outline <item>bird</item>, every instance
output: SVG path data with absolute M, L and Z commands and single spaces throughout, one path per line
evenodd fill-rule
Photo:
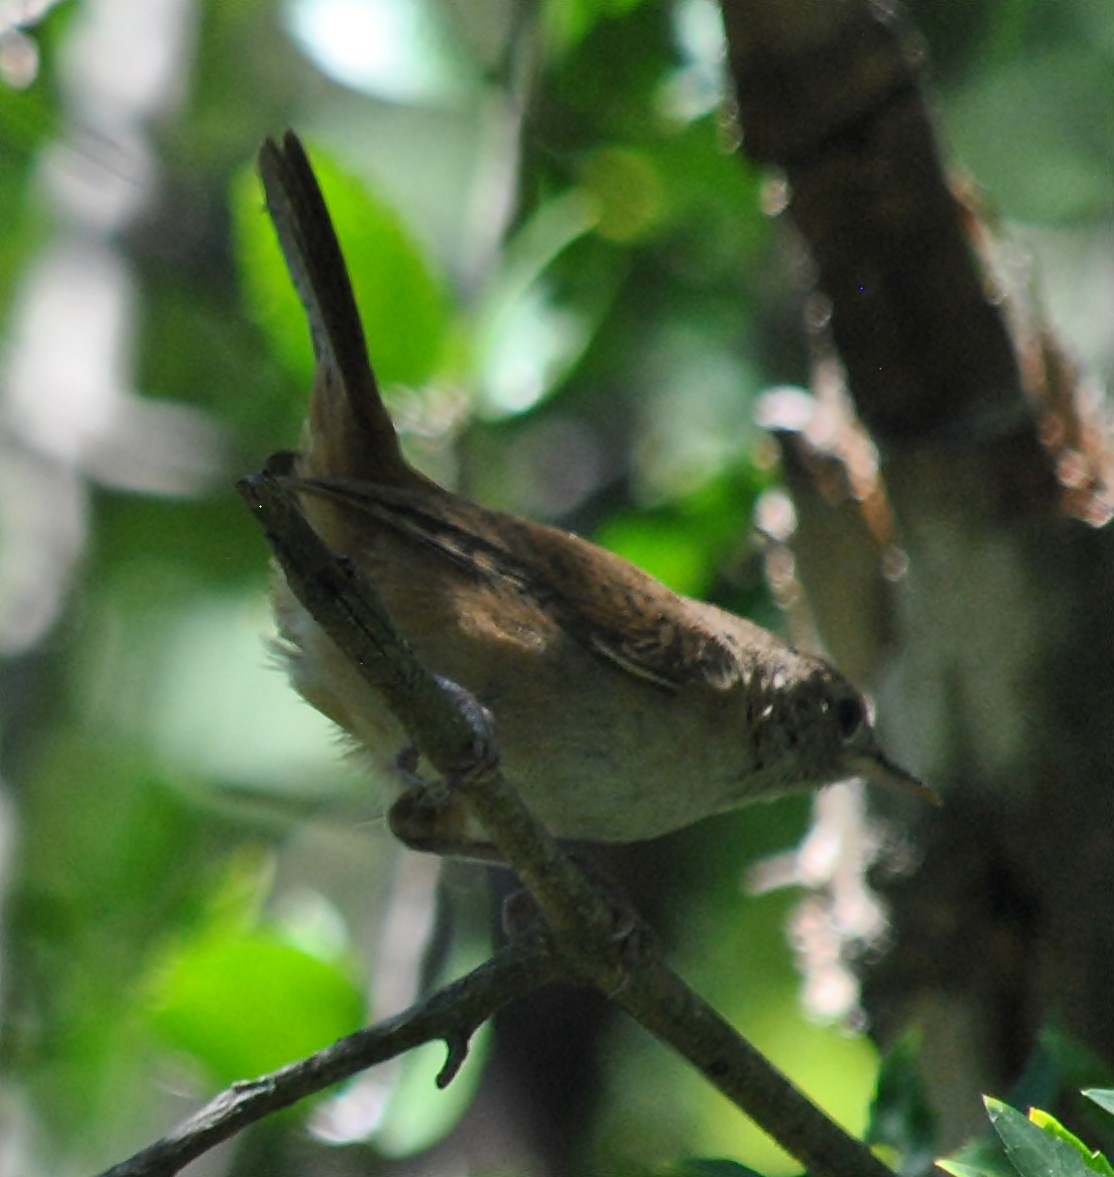
M 309 323 L 315 366 L 308 416 L 289 474 L 305 517 L 331 552 L 351 560 L 377 591 L 393 619 L 427 669 L 469 691 L 494 716 L 503 772 L 554 837 L 587 843 L 626 843 L 652 839 L 745 804 L 857 777 L 933 800 L 933 790 L 884 754 L 863 695 L 833 666 L 744 618 L 678 594 L 624 558 L 567 531 L 482 506 L 435 483 L 408 462 L 377 383 L 341 248 L 306 150 L 296 133 L 264 141 L 257 160 L 267 208 Z M 407 735 L 386 704 L 296 598 L 279 573 L 272 593 L 280 646 L 294 688 L 389 772 L 396 768 Z

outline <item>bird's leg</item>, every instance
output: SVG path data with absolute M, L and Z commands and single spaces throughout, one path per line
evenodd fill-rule
M 623 979 L 614 992 L 622 989 L 630 973 L 658 954 L 659 945 L 652 931 L 638 913 L 625 888 L 613 872 L 606 856 L 601 856 L 600 847 L 589 843 L 562 841 L 562 848 L 582 872 L 609 909 L 611 926 L 607 936 L 617 948 Z M 527 888 L 518 888 L 507 894 L 503 901 L 501 914 L 502 930 L 510 941 L 530 940 L 545 923 L 534 896 Z
M 503 857 L 492 843 L 477 835 L 475 823 L 459 791 L 461 785 L 498 767 L 500 757 L 491 713 L 465 689 L 448 679 L 438 676 L 438 681 L 468 722 L 475 737 L 466 761 L 455 767 L 442 781 L 428 782 L 417 773 L 420 751 L 413 745 L 403 749 L 396 759 L 396 769 L 406 786 L 387 813 L 391 832 L 407 846 L 416 851 L 476 859 L 496 863 L 504 862 Z
M 388 823 L 392 832 L 404 845 L 416 851 L 497 863 L 505 861 L 494 845 L 476 835 L 474 823 L 463 799 L 450 782 L 434 782 L 409 785 L 393 803 L 388 812 Z

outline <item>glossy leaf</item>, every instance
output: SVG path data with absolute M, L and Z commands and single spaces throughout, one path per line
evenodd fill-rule
M 1114 1177 L 1114 1172 L 1104 1156 L 1099 1152 L 1091 1149 L 1079 1138 L 1049 1113 L 1038 1108 L 1031 1108 L 1029 1115 L 1030 1121 L 1051 1135 L 1065 1142 L 1074 1148 L 1088 1166 L 1105 1177 Z
M 1022 1177 L 1092 1177 L 1095 1170 L 1072 1144 L 1040 1127 L 1020 1112 L 1001 1101 L 989 1097 L 984 1100 L 993 1126 L 1001 1139 L 1011 1162 Z

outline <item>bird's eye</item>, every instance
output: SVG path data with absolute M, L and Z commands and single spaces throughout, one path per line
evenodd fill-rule
M 838 699 L 834 708 L 834 714 L 841 738 L 846 741 L 854 737 L 860 729 L 865 721 L 865 713 L 862 703 L 857 699 L 849 697 Z

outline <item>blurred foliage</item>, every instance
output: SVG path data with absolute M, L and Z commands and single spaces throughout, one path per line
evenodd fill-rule
M 442 285 L 435 279 L 418 244 L 411 239 L 398 215 L 367 187 L 337 172 L 326 159 L 318 159 L 314 167 L 327 196 L 331 217 L 350 261 L 348 267 L 379 379 L 386 385 L 423 383 L 437 370 L 444 347 L 446 320 Z M 231 201 L 236 233 L 239 271 L 252 316 L 264 327 L 285 368 L 307 388 L 313 380 L 312 358 L 305 346 L 305 314 L 292 285 L 270 221 L 259 215 L 259 186 L 253 170 L 247 164 L 234 181 Z
M 731 152 L 734 132 L 723 115 L 717 16 L 710 0 L 294 1 L 257 6 L 200 0 L 185 17 L 192 53 L 161 116 L 118 126 L 148 140 L 159 182 L 125 232 L 106 234 L 139 287 L 126 381 L 157 405 L 188 404 L 221 427 L 221 475 L 202 493 L 176 499 L 93 490 L 78 570 L 50 636 L 1 670 L 5 759 L 0 856 L 7 855 L 0 1047 L 0 1173 L 88 1172 L 143 1145 L 227 1080 L 271 1067 L 412 999 L 421 980 L 457 970 L 486 951 L 486 896 L 477 870 L 448 884 L 460 918 L 456 947 L 428 962 L 435 885 L 409 874 L 382 826 L 383 788 L 342 755 L 328 725 L 293 697 L 266 653 L 266 547 L 232 490 L 233 479 L 297 439 L 308 387 L 309 340 L 272 240 L 250 163 L 261 139 L 292 124 L 309 142 L 353 270 L 375 360 L 414 461 L 485 502 L 586 531 L 676 586 L 777 624 L 757 572 L 748 519 L 772 474 L 751 407 L 763 387 L 807 378 L 798 324 L 800 293 L 783 229 L 762 214 L 762 177 Z M 910 5 L 931 47 L 941 119 L 959 156 L 1037 259 L 1059 324 L 1099 374 L 1112 372 L 1108 298 L 1114 120 L 1109 117 L 1114 8 L 1081 0 L 1029 0 L 1004 6 L 923 3 Z M 738 883 L 748 862 L 793 843 L 806 817 L 799 801 L 708 822 L 673 842 L 663 935 L 680 968 L 813 1096 L 862 1132 L 876 1067 L 867 1044 L 802 1018 L 783 928 L 792 895 L 746 900 Z M 99 7 L 60 3 L 22 33 L 38 46 L 38 79 L 0 92 L 0 315 L 14 315 L 32 262 L 65 232 L 65 214 L 43 177 L 70 150 L 113 162 L 114 108 L 77 95 L 99 68 L 99 102 L 113 101 L 114 37 L 170 35 L 104 25 L 94 62 L 76 60 Z M 615 1027 L 608 1041 L 591 1149 L 611 1171 L 727 1176 L 751 1171 L 726 1156 L 774 1174 L 796 1170 L 696 1076 L 630 1027 Z M 292 1118 L 291 1140 L 368 1141 L 365 1166 L 433 1144 L 458 1119 L 483 1072 L 483 1049 L 447 1094 L 432 1089 L 433 1050 Z M 388 934 L 401 909 L 424 913 Z
M 900 1159 L 904 1172 L 926 1172 L 934 1161 L 935 1118 L 920 1080 L 918 1063 L 920 1044 L 919 1035 L 908 1034 L 889 1050 L 879 1069 L 866 1140 L 876 1151 L 880 1151 L 891 1161 Z

